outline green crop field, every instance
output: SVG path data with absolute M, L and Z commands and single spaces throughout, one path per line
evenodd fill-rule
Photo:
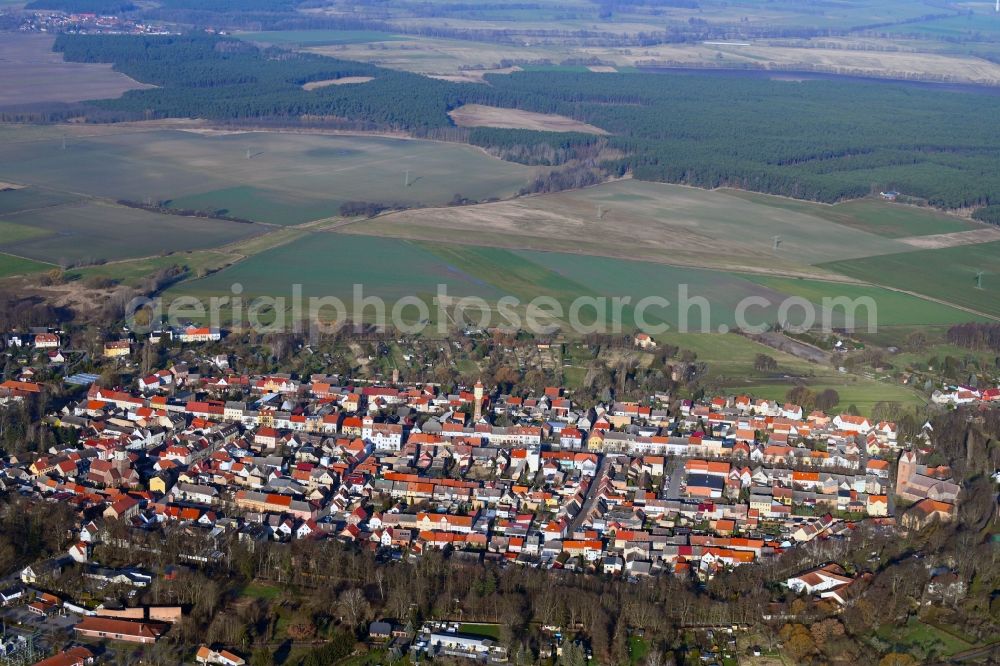
M 919 394 L 902 386 L 867 380 L 862 380 L 852 376 L 840 377 L 821 376 L 801 382 L 817 393 L 829 388 L 836 390 L 840 397 L 840 403 L 829 412 L 835 413 L 845 410 L 853 403 L 861 413 L 870 414 L 874 405 L 879 402 L 897 402 L 903 405 L 919 405 L 927 403 Z M 743 392 L 758 398 L 776 400 L 783 400 L 787 392 L 799 382 L 786 380 L 776 380 L 769 382 L 750 381 L 745 383 L 733 382 L 728 385 L 729 390 Z
M 0 249 L 33 259 L 64 265 L 75 263 L 148 256 L 165 252 L 213 247 L 260 233 L 264 229 L 256 225 L 159 214 L 92 201 L 78 204 L 32 210 L 6 216 L 4 223 L 16 223 L 18 231 L 25 228 L 36 233 L 29 237 L 14 237 L 0 236 Z
M 749 280 L 788 295 L 804 298 L 820 306 L 824 300 L 845 297 L 849 299 L 871 298 L 875 304 L 874 319 L 878 326 L 900 326 L 952 324 L 983 319 L 964 311 L 914 296 L 878 287 L 766 276 L 746 276 Z M 862 327 L 868 323 L 868 312 L 866 308 L 858 308 L 855 326 Z M 830 318 L 839 326 L 839 319 Z M 844 313 L 841 307 L 838 312 Z
M 754 284 L 737 275 L 725 272 L 677 267 L 650 262 L 632 261 L 603 257 L 581 257 L 569 254 L 521 251 L 517 254 L 545 267 L 561 279 L 569 279 L 584 285 L 591 291 L 607 297 L 622 296 L 631 298 L 632 307 L 648 298 L 665 298 L 670 304 L 664 307 L 655 304 L 647 308 L 643 316 L 648 323 L 665 322 L 674 330 L 697 332 L 717 332 L 721 327 L 735 327 L 735 307 L 741 299 L 753 296 L 763 298 L 776 306 L 783 298 L 782 294 Z M 752 324 L 767 324 L 775 319 L 776 312 L 773 306 L 747 311 Z M 686 287 L 690 306 L 686 306 L 682 293 Z M 641 322 L 632 319 L 625 322 L 630 325 Z M 702 302 L 709 304 L 707 309 L 700 306 Z
M 927 209 L 907 205 L 870 200 L 846 202 L 832 206 L 828 214 L 824 216 L 836 222 L 857 228 L 890 238 L 894 238 L 951 233 L 983 228 L 982 224 Z
M 199 296 L 229 293 L 233 283 L 241 283 L 244 296 L 280 296 L 291 297 L 293 285 L 301 285 L 303 295 L 307 298 L 329 296 L 345 299 L 352 297 L 355 283 L 362 285 L 364 296 L 376 296 L 390 300 L 410 296 L 426 297 L 435 295 L 439 283 L 446 284 L 450 295 L 476 295 L 492 301 L 503 295 L 497 289 L 449 264 L 418 246 L 405 241 L 328 233 L 313 233 L 286 245 L 262 252 L 229 268 L 202 279 L 186 282 L 170 290 L 171 295 L 188 294 Z
M 38 272 L 53 268 L 52 265 L 39 262 L 33 260 L 1 253 L 0 254 L 0 278 L 4 278 L 12 276 Z
M 213 257 L 216 264 L 231 263 L 235 255 L 254 255 L 204 279 L 186 282 L 172 289 L 172 293 L 204 296 L 229 293 L 232 284 L 240 282 L 247 296 L 291 296 L 292 285 L 299 284 L 305 296 L 351 297 L 354 283 L 363 285 L 363 293 L 392 300 L 411 295 L 426 300 L 442 282 L 453 296 L 477 296 L 494 305 L 501 296 L 511 295 L 519 299 L 518 310 L 537 297 L 556 299 L 566 321 L 575 298 L 586 298 L 577 314 L 582 325 L 618 322 L 626 331 L 643 322 L 650 325 L 668 324 L 669 330 L 696 333 L 725 331 L 737 326 L 736 311 L 743 298 L 765 299 L 744 310 L 747 325 L 768 325 L 777 320 L 780 304 L 790 296 L 797 296 L 821 306 L 824 298 L 873 298 L 879 326 L 944 325 L 976 319 L 973 315 L 951 307 L 879 287 L 775 277 L 742 275 L 736 273 L 606 257 L 398 239 L 312 230 L 288 229 L 290 242 L 268 250 L 274 240 L 270 235 L 232 246 L 227 253 Z M 815 325 L 844 326 L 844 306 L 837 306 L 827 315 L 817 306 Z M 868 309 L 862 302 L 856 326 L 867 324 Z M 801 324 L 801 308 L 789 312 L 788 323 Z M 636 309 L 642 304 L 641 322 Z
M 783 296 L 730 274 L 703 270 L 693 270 L 652 263 L 601 257 L 582 257 L 578 255 L 426 243 L 422 245 L 451 265 L 486 282 L 526 303 L 537 297 L 553 298 L 561 305 L 564 316 L 568 316 L 573 301 L 578 298 L 604 299 L 581 307 L 578 319 L 587 326 L 598 320 L 608 323 L 619 322 L 626 330 L 637 326 L 637 307 L 645 297 L 666 298 L 669 305 L 651 301 L 641 312 L 642 321 L 652 325 L 668 324 L 674 330 L 685 320 L 687 330 L 698 332 L 715 332 L 722 326 L 732 327 L 735 302 L 740 298 L 751 295 L 762 296 L 777 304 Z M 679 291 L 680 285 L 687 285 L 692 305 L 689 309 L 681 305 Z M 765 324 L 774 318 L 774 310 L 765 308 L 760 315 Z M 623 298 L 621 310 L 615 310 L 613 298 Z M 706 309 L 695 303 L 696 299 L 703 299 L 710 304 Z
M 72 279 L 83 279 L 91 277 L 99 277 L 134 286 L 163 268 L 178 266 L 186 270 L 190 276 L 196 276 L 222 268 L 238 260 L 239 256 L 215 250 L 197 250 L 193 251 L 171 253 L 167 255 L 129 260 L 93 266 L 77 268 L 67 271 L 67 278 Z
M 454 266 L 459 270 L 472 274 L 489 283 L 505 294 L 510 294 L 526 301 L 539 296 L 551 297 L 562 302 L 577 296 L 595 296 L 599 293 L 583 284 L 555 273 L 543 265 L 508 250 L 484 247 L 422 243 L 421 247 L 432 253 L 448 265 Z
M 250 133 L 208 134 L 171 130 L 141 131 L 126 128 L 116 134 L 70 138 L 64 151 L 61 136 L 56 130 L 26 141 L 0 143 L 0 180 L 113 199 L 168 201 L 184 206 L 185 201 L 209 208 L 223 208 L 256 220 L 290 224 L 315 216 L 326 217 L 347 199 L 407 205 L 444 205 L 457 194 L 474 199 L 511 196 L 540 170 L 494 159 L 472 146 L 392 138 L 256 132 Z
M 697 354 L 697 360 L 709 363 L 709 373 L 714 376 L 767 377 L 753 368 L 755 357 L 759 354 L 765 354 L 774 358 L 778 364 L 778 373 L 794 375 L 802 375 L 814 372 L 818 366 L 805 360 L 769 347 L 737 334 L 707 334 L 667 332 L 663 334 L 654 336 L 657 341 L 668 343 Z
M 1000 316 L 1000 242 L 916 251 L 821 264 L 825 268 L 857 278 L 923 294 L 995 316 Z M 976 273 L 984 272 L 981 289 L 976 288 Z

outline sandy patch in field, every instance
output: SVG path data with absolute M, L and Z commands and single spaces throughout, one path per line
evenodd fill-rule
M 462 70 L 455 74 L 428 74 L 427 77 L 436 79 L 459 83 L 485 83 L 484 75 L 489 74 L 509 74 L 514 72 L 523 71 L 521 67 L 517 66 L 504 68 L 482 69 Z
M 0 181 L 0 191 L 16 190 L 22 189 L 26 186 L 13 183 L 6 182 Z
M 302 86 L 303 89 L 309 91 L 334 85 L 345 85 L 366 83 L 373 80 L 375 77 L 357 76 L 349 76 L 336 79 L 332 79 L 309 82 Z
M 592 72 L 597 73 L 617 73 L 618 70 L 612 66 L 607 66 L 595 65 L 593 66 L 588 66 L 587 69 Z
M 896 239 L 899 241 L 920 249 L 936 249 L 1000 241 L 1000 228 L 990 227 L 968 231 Z
M 252 130 L 227 130 L 206 128 L 178 127 L 170 129 L 176 129 L 183 132 L 196 134 L 206 136 L 222 136 L 248 134 L 252 133 Z
M 427 74 L 428 78 L 436 79 L 454 83 L 485 83 L 481 76 L 480 77 L 464 74 L 444 75 L 446 74 Z
M 459 107 L 448 114 L 459 127 L 489 127 L 511 129 L 521 129 L 541 131 L 577 132 L 604 135 L 608 133 L 600 128 L 567 117 L 554 114 L 543 114 L 513 109 L 509 109 L 472 104 Z

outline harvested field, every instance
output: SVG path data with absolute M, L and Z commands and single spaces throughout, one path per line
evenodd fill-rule
M 309 91 L 336 85 L 345 85 L 366 83 L 373 80 L 374 77 L 358 76 L 347 76 L 340 78 L 308 82 L 302 86 L 303 89 Z
M 70 102 L 120 97 L 125 91 L 153 87 L 138 82 L 120 73 L 113 71 L 110 64 L 74 63 L 64 62 L 62 54 L 51 51 L 55 36 L 40 34 L 27 34 L 4 32 L 0 34 L 0 68 L 3 72 L 3 83 L 0 87 L 0 107 L 45 102 Z
M 457 108 L 448 114 L 459 127 L 487 127 L 562 132 L 580 132 L 603 135 L 608 133 L 597 127 L 561 115 L 536 113 L 514 109 L 508 109 L 475 104 L 470 104 Z

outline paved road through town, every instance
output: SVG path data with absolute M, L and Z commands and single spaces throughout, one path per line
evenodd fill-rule
M 584 521 L 593 509 L 598 499 L 598 489 L 601 484 L 601 480 L 604 478 L 611 463 L 618 456 L 614 455 L 604 454 L 596 474 L 589 488 L 581 510 L 574 518 L 570 525 L 569 533 L 573 533 L 582 527 Z

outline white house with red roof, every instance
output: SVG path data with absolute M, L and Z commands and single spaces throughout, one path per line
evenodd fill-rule
M 850 583 L 853 579 L 847 576 L 843 568 L 834 563 L 830 563 L 807 571 L 786 580 L 787 587 L 797 593 L 813 594 L 836 588 Z
M 852 433 L 867 434 L 872 428 L 872 424 L 866 417 L 847 414 L 840 414 L 833 418 L 833 424 L 837 429 Z

